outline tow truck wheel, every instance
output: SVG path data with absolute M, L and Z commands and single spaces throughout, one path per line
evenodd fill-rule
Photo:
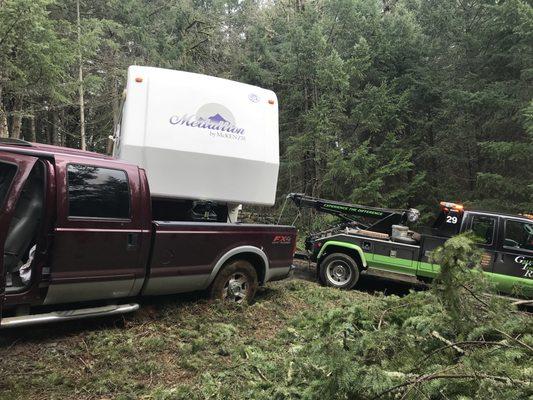
M 343 253 L 334 253 L 327 256 L 320 264 L 319 276 L 322 283 L 328 286 L 346 290 L 353 288 L 358 281 L 360 276 L 360 271 L 356 261 L 348 255 Z
M 223 267 L 214 280 L 209 290 L 211 298 L 237 303 L 250 303 L 253 299 L 258 286 L 258 280 L 256 271 L 249 261 L 241 260 L 237 260 L 229 263 Z

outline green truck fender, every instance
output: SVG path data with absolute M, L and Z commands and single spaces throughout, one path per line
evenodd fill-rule
M 319 263 L 322 256 L 325 251 L 328 247 L 338 247 L 348 249 L 352 251 L 356 251 L 359 255 L 363 268 L 367 268 L 367 263 L 366 258 L 362 249 L 358 246 L 352 243 L 348 243 L 339 241 L 326 241 L 322 246 L 317 256 L 317 263 Z

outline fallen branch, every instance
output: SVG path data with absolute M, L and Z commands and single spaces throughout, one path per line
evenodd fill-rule
M 527 344 L 516 338 L 511 335 L 510 335 L 505 332 L 498 329 L 494 329 L 499 333 L 500 333 L 510 339 L 518 343 L 522 346 L 529 350 L 529 351 L 533 353 L 533 348 Z
M 472 290 L 465 285 L 463 284 L 461 284 L 462 287 L 469 292 L 472 296 L 473 297 L 479 302 L 488 308 L 490 308 L 490 305 L 486 302 L 478 297 Z
M 451 344 L 436 349 L 427 355 L 422 360 L 417 363 L 422 364 L 435 354 L 439 352 L 449 348 L 455 345 L 460 346 L 476 346 L 491 345 L 510 348 L 515 347 L 501 341 L 460 341 L 462 342 L 449 343 Z
M 257 372 L 263 380 L 268 381 L 268 380 L 258 367 L 254 365 L 253 367 Z
M 522 385 L 529 385 L 532 383 L 525 381 L 512 379 L 504 376 L 493 375 L 483 374 L 441 374 L 437 373 L 435 374 L 430 374 L 422 375 L 415 379 L 410 380 L 398 385 L 392 387 L 382 392 L 376 396 L 372 398 L 372 400 L 377 399 L 389 393 L 402 388 L 424 382 L 426 382 L 438 379 L 484 379 L 493 380 L 508 384 L 514 384 L 518 383 Z
M 192 51 L 193 50 L 204 43 L 208 41 L 207 37 L 206 39 L 204 39 L 199 42 L 190 48 L 189 51 Z
M 454 349 L 458 352 L 462 354 L 463 354 L 466 352 L 456 344 L 445 338 L 436 331 L 435 330 L 431 332 L 431 334 L 432 336 L 445 343 L 450 347 Z
M 510 304 L 514 306 L 527 305 L 533 305 L 533 300 L 519 300 L 514 302 Z

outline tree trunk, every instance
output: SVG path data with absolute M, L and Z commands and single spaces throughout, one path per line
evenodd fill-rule
M 46 144 L 53 144 L 53 132 L 52 115 L 50 111 L 49 111 L 45 113 L 46 117 L 46 121 L 44 127 L 45 132 Z
M 33 110 L 32 110 L 30 118 L 30 138 L 29 138 L 31 142 L 35 142 L 37 141 L 36 136 L 36 125 L 35 116 Z
M 22 124 L 22 112 L 21 110 L 22 106 L 22 102 L 19 98 L 15 98 L 15 100 L 13 106 L 13 116 L 12 129 L 10 137 L 16 139 L 20 139 L 21 130 Z
M 58 129 L 57 139 L 57 143 L 58 145 L 63 147 L 65 146 L 66 126 L 65 122 L 66 120 L 65 112 L 64 108 L 62 108 L 59 113 L 59 125 L 61 129 L 59 131 Z
M 94 147 L 95 141 L 95 135 L 94 130 L 90 130 L 88 135 L 86 135 L 86 144 L 88 150 L 93 151 L 95 150 L 95 145 Z M 94 111 L 89 108 L 88 108 L 86 113 L 88 117 L 88 119 L 91 119 L 91 112 L 93 112 Z
M 114 137 L 115 131 L 117 127 L 120 120 L 120 112 L 121 114 L 120 105 L 121 99 L 119 93 L 119 85 L 116 79 L 114 79 L 113 84 L 113 128 L 109 135 Z M 110 155 L 113 151 L 114 141 L 108 138 L 106 141 L 107 144 L 106 149 L 106 154 Z
M 0 85 L 0 138 L 5 138 L 9 137 L 8 123 L 7 118 L 7 114 L 6 114 L 3 102 L 3 98 L 2 93 L 3 89 Z
M 50 116 L 51 126 L 52 128 L 50 132 L 50 142 L 51 144 L 56 145 L 59 143 L 58 140 L 59 131 L 58 126 L 59 125 L 58 120 L 58 115 L 57 111 L 53 110 L 50 112 Z
M 79 94 L 80 116 L 80 133 L 81 149 L 86 151 L 85 125 L 84 93 L 83 76 L 82 60 L 81 37 L 81 29 L 80 6 L 80 2 L 81 1 L 77 0 L 77 32 L 78 46 L 79 68 Z
M 61 146 L 63 147 L 67 147 L 67 138 L 69 126 L 69 112 L 65 113 L 65 112 L 64 108 L 62 112 L 62 116 L 63 126 L 62 124 L 63 131 L 61 135 Z

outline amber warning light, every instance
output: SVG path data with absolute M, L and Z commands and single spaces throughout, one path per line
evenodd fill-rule
M 441 203 L 440 201 L 440 206 L 443 211 L 447 211 L 452 210 L 458 212 L 462 212 L 464 211 L 464 207 L 463 205 L 450 202 L 446 202 L 442 201 Z

